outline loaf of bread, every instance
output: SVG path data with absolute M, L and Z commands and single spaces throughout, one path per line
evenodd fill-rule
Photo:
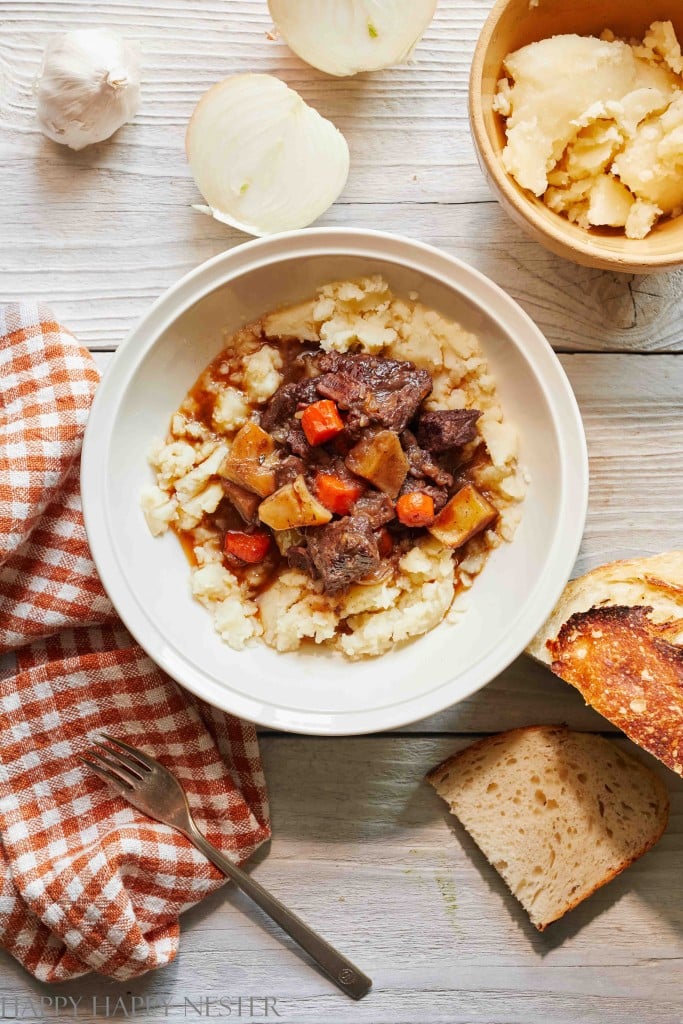
M 647 767 L 601 736 L 570 731 L 566 726 L 530 726 L 488 737 L 457 753 L 432 770 L 426 778 L 458 818 L 530 916 L 532 923 L 541 931 L 617 875 L 655 844 L 668 824 L 669 806 L 667 792 L 660 779 Z
M 660 555 L 608 564 L 570 582 L 555 609 L 526 651 L 535 658 L 549 665 L 556 674 L 576 687 L 591 706 L 678 774 L 683 774 L 683 550 Z

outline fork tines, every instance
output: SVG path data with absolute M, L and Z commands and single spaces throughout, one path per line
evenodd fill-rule
M 97 749 L 89 749 L 80 759 L 98 776 L 105 781 L 127 791 L 132 791 L 140 781 L 153 770 L 153 763 L 145 754 L 121 740 L 107 734 L 101 734 L 100 739 L 93 740 Z

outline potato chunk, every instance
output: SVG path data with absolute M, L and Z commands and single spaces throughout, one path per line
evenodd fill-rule
M 273 493 L 276 487 L 274 451 L 275 443 L 272 437 L 254 422 L 248 422 L 239 431 L 235 437 L 229 452 L 221 466 L 219 473 L 230 481 L 264 498 Z
M 346 464 L 351 471 L 371 482 L 374 486 L 395 500 L 408 472 L 409 463 L 398 436 L 394 431 L 382 430 L 372 437 L 362 440 L 351 449 L 346 458 Z
M 452 548 L 460 547 L 476 534 L 487 527 L 498 515 L 496 508 L 479 492 L 469 484 L 462 488 L 449 500 L 428 530 L 445 545 Z
M 307 488 L 304 477 L 300 475 L 291 483 L 284 485 L 264 500 L 259 507 L 259 519 L 274 530 L 279 531 L 326 524 L 332 519 L 332 513 L 316 499 Z

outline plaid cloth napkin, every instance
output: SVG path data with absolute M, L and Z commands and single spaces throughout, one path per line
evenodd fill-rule
M 42 981 L 64 981 L 92 970 L 124 980 L 173 960 L 179 945 L 178 915 L 224 882 L 223 876 L 180 834 L 148 819 L 127 804 L 81 764 L 77 756 L 103 730 L 139 745 L 165 763 L 183 782 L 199 826 L 214 844 L 242 862 L 269 836 L 267 798 L 254 727 L 215 710 L 180 689 L 149 660 L 118 621 L 97 576 L 86 542 L 79 498 L 79 455 L 83 429 L 99 376 L 90 357 L 42 306 L 0 306 L 0 653 L 16 652 L 0 683 L 0 944 Z

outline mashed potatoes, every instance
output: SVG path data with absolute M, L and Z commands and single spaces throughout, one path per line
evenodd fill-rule
M 593 226 L 623 227 L 628 238 L 644 238 L 661 215 L 678 215 L 683 207 L 683 57 L 671 22 L 653 22 L 641 43 L 621 41 L 606 31 L 601 38 L 561 35 L 533 43 L 509 55 L 504 62 L 505 77 L 499 81 L 493 107 L 505 118 L 507 142 L 502 157 L 505 168 L 520 185 L 540 197 L 552 209 L 587 229 Z
M 504 422 L 494 385 L 476 336 L 419 303 L 396 298 L 380 276 L 349 282 L 338 282 L 322 287 L 314 299 L 270 314 L 231 337 L 225 352 L 227 380 L 220 384 L 208 378 L 204 386 L 215 391 L 208 423 L 191 393 L 173 417 L 169 437 L 155 444 L 149 456 L 157 481 L 142 495 L 142 509 L 154 536 L 174 527 L 191 544 L 194 562 L 191 578 L 192 595 L 213 613 L 215 630 L 236 651 L 259 639 L 279 651 L 295 651 L 305 639 L 333 647 L 351 659 L 379 655 L 397 643 L 425 633 L 449 615 L 457 592 L 470 586 L 492 548 L 511 539 L 519 518 L 526 483 L 517 461 L 516 431 Z M 318 343 L 324 351 L 363 351 L 411 361 L 430 372 L 434 388 L 425 405 L 431 409 L 475 408 L 483 412 L 477 425 L 475 485 L 484 490 L 500 514 L 494 525 L 454 552 L 429 535 L 401 556 L 390 576 L 369 584 L 356 584 L 339 594 L 324 594 L 306 573 L 284 566 L 273 579 L 263 580 L 258 565 L 238 576 L 223 563 L 220 533 L 205 515 L 215 510 L 223 495 L 219 471 L 234 436 L 247 417 L 267 401 L 282 381 L 283 359 L 277 343 L 292 339 Z

